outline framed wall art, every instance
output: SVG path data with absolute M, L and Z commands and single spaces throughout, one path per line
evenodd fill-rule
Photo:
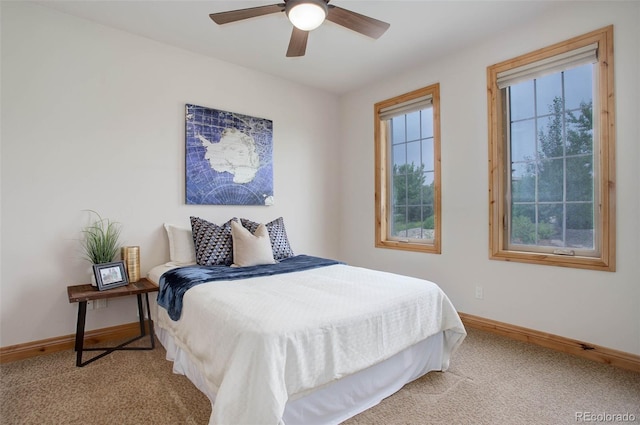
M 100 291 L 106 290 L 127 285 L 128 283 L 128 279 L 123 260 L 115 262 L 98 264 L 94 264 L 93 268 L 98 289 Z
M 226 205 L 273 205 L 273 166 L 272 162 L 273 124 L 271 120 L 188 104 L 186 108 L 185 162 L 186 182 L 186 204 Z

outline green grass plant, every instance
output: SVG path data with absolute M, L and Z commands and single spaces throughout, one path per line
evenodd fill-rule
M 82 244 L 84 250 L 85 258 L 93 264 L 99 264 L 113 262 L 120 248 L 120 244 L 119 240 L 121 229 L 119 223 L 103 218 L 95 211 L 89 210 L 95 217 L 92 223 L 82 230 L 83 235 Z

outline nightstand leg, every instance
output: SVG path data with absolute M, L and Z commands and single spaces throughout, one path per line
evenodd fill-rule
M 138 312 L 140 324 L 140 337 L 146 336 L 146 331 L 144 322 L 145 320 L 145 312 L 143 308 L 142 298 L 142 294 L 137 294 L 138 302 Z M 150 339 L 151 345 L 146 349 L 155 349 L 155 340 L 154 336 L 153 325 L 150 315 L 150 308 L 148 296 L 148 293 L 145 293 L 146 309 L 149 326 Z
M 146 333 L 144 323 L 144 313 L 142 301 L 142 296 L 141 294 L 137 294 L 138 311 L 140 330 L 140 336 L 142 337 L 146 335 Z
M 148 293 L 145 293 L 146 303 L 147 315 L 149 326 L 150 335 L 151 341 L 151 349 L 154 349 L 155 345 L 155 339 L 153 326 L 153 322 L 150 315 L 150 308 L 148 296 Z
M 76 333 L 75 344 L 75 349 L 77 357 L 76 364 L 78 367 L 82 365 L 82 358 L 85 326 L 87 305 L 87 301 L 80 301 L 78 304 L 78 313 Z

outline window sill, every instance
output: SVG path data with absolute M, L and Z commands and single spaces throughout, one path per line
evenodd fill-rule
M 595 270 L 615 272 L 615 264 L 599 257 L 569 256 L 547 253 L 539 253 L 515 251 L 503 250 L 490 253 L 490 259 L 495 260 L 509 261 L 563 267 Z
M 411 242 L 405 242 L 390 240 L 377 240 L 375 246 L 377 248 L 384 248 L 426 253 L 441 254 L 441 250 L 439 244 L 427 244 Z

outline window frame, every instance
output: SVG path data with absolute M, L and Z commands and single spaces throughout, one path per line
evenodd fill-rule
M 441 143 L 440 120 L 440 105 L 439 82 L 374 104 L 375 173 L 375 247 L 439 254 L 441 253 L 441 166 L 440 147 Z M 430 96 L 433 110 L 434 189 L 433 209 L 434 213 L 434 238 L 428 242 L 417 241 L 413 239 L 405 240 L 398 240 L 389 238 L 391 202 L 392 189 L 389 182 L 392 170 L 390 163 L 390 143 L 387 129 L 388 121 L 380 118 L 381 112 L 387 108 L 426 96 Z
M 613 25 L 574 38 L 487 67 L 489 161 L 489 243 L 490 259 L 615 272 L 615 138 L 613 44 Z M 594 223 L 595 239 L 599 244 L 598 256 L 565 255 L 548 252 L 536 252 L 535 247 L 531 250 L 519 250 L 509 244 L 509 225 L 507 218 L 508 187 L 511 167 L 507 156 L 509 139 L 504 123 L 507 118 L 505 89 L 499 89 L 497 83 L 498 73 L 562 54 L 594 43 L 598 43 L 598 58 L 596 64 L 597 91 L 594 92 L 593 110 L 594 132 L 594 144 L 593 149 L 599 161 L 594 166 L 594 171 L 597 181 L 596 207 L 600 210 L 597 219 Z

